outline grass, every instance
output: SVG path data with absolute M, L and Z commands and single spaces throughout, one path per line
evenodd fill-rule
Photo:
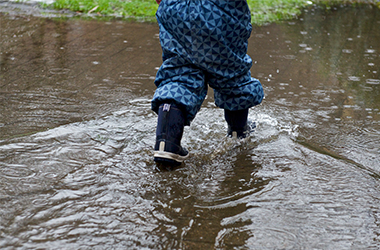
M 57 0 L 49 6 L 44 7 L 52 7 L 55 9 L 67 9 L 72 11 L 90 14 L 91 13 L 95 13 L 102 16 L 130 17 L 135 17 L 154 18 L 158 5 L 154 0 Z
M 137 18 L 142 18 L 150 20 L 154 20 L 156 11 L 158 6 L 154 0 L 56 0 L 53 4 L 44 6 L 56 9 L 65 9 L 86 14 L 96 14 L 100 16 L 132 17 Z M 294 0 L 247 0 L 252 13 L 252 23 L 258 25 L 290 19 L 300 14 L 302 9 L 311 4 L 318 4 L 329 8 L 334 5 L 340 4 L 359 3 L 364 3 L 376 5 L 380 7 L 380 0 Z
M 252 0 L 247 2 L 250 7 L 252 15 L 252 23 L 260 25 L 265 23 L 269 23 L 293 18 L 301 13 L 301 9 L 312 3 L 306 0 Z

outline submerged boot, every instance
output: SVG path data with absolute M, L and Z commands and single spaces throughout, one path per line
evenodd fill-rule
M 167 164 L 173 166 L 179 166 L 188 156 L 188 151 L 180 146 L 180 144 L 184 128 L 184 123 L 185 121 L 183 112 L 174 104 L 163 104 L 159 107 L 158 116 L 158 120 L 156 134 L 156 141 L 154 151 L 154 161 L 158 163 Z
M 228 129 L 227 134 L 228 137 L 236 138 L 240 139 L 245 138 L 249 136 L 251 132 L 253 132 L 256 126 L 254 122 L 248 121 L 248 109 L 242 110 L 233 111 L 227 110 L 225 108 L 225 119 L 228 125 Z

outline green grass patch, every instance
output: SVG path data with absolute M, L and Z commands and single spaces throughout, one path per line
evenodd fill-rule
M 56 0 L 53 4 L 44 6 L 56 9 L 67 9 L 79 13 L 103 16 L 109 16 L 129 18 L 143 18 L 149 20 L 154 20 L 156 10 L 158 6 L 154 0 Z M 353 3 L 368 3 L 380 6 L 380 2 L 377 0 L 348 1 L 344 0 L 316 0 L 312 1 L 308 0 L 247 0 L 252 13 L 252 23 L 257 25 L 291 19 L 300 14 L 302 9 L 311 4 L 316 4 L 324 6 L 328 8 L 334 5 Z
M 55 9 L 67 9 L 72 11 L 90 14 L 93 13 L 100 15 L 127 17 L 154 17 L 158 6 L 154 0 L 58 0 L 49 6 Z
M 260 25 L 262 24 L 280 21 L 283 20 L 291 19 L 295 17 L 301 13 L 301 9 L 310 4 L 312 2 L 305 0 L 249 0 L 248 3 L 250 7 L 252 15 L 252 23 Z

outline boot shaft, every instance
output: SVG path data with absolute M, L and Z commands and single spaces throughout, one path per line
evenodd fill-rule
M 227 123 L 231 128 L 233 130 L 243 130 L 246 125 L 247 125 L 248 115 L 248 109 L 233 111 L 227 110 L 225 109 L 224 111 L 225 115 L 225 119 Z
M 233 111 L 228 110 L 224 109 L 225 115 L 225 119 L 228 125 L 228 129 L 227 134 L 228 136 L 236 138 L 244 138 L 248 137 L 251 132 L 253 132 L 255 125 L 254 123 L 248 121 L 248 115 L 249 109 Z
M 182 111 L 174 104 L 163 104 L 159 106 L 158 116 L 158 120 L 156 132 L 156 139 L 159 140 L 163 139 L 164 140 L 170 141 L 175 144 L 179 145 L 183 134 L 184 126 L 184 115 Z

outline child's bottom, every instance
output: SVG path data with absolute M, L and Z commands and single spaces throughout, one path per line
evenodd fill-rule
M 261 103 L 264 95 L 262 86 L 258 80 L 251 77 L 250 70 L 253 61 L 247 54 L 248 39 L 251 33 L 250 14 L 246 1 L 227 1 L 215 2 L 207 0 L 177 1 L 167 0 L 161 3 L 157 12 L 157 18 L 160 29 L 160 39 L 163 52 L 163 63 L 157 74 L 155 82 L 157 89 L 152 101 L 152 109 L 157 112 L 160 104 L 164 102 L 174 102 L 184 109 L 186 116 L 185 124 L 189 125 L 199 110 L 206 96 L 208 85 L 214 89 L 215 102 L 218 107 L 229 110 L 244 110 Z

